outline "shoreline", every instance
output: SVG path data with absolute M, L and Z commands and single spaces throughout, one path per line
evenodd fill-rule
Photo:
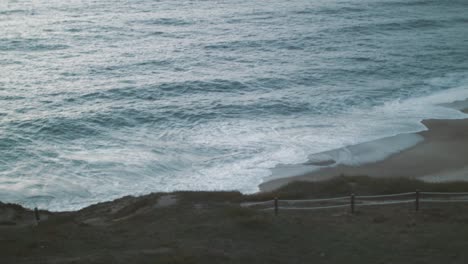
M 278 170 L 284 172 L 269 177 L 262 183 L 258 185 L 259 190 L 252 194 L 260 194 L 274 191 L 290 183 L 299 181 L 312 182 L 326 181 L 342 175 L 349 176 L 367 176 L 379 178 L 403 178 L 418 179 L 429 182 L 458 181 L 468 181 L 468 118 L 463 119 L 427 119 L 420 121 L 428 130 L 412 133 L 405 133 L 352 145 L 345 147 L 309 155 L 309 161 L 301 164 L 294 164 L 273 168 L 272 171 Z M 345 165 L 333 159 L 325 158 L 331 154 L 339 156 L 343 151 L 358 156 L 358 160 L 365 156 L 364 161 L 358 165 Z M 65 213 L 78 212 L 97 205 L 112 203 L 117 200 L 125 199 L 128 195 L 98 202 L 73 210 L 52 210 L 43 208 L 45 212 L 56 213 Z M 442 105 L 468 114 L 468 99 Z M 385 147 L 383 153 L 390 150 L 391 154 L 375 161 L 365 161 L 369 157 L 383 154 L 376 149 Z M 0 200 L 0 204 L 14 204 L 30 210 L 34 209 L 19 203 Z M 152 192 L 144 195 L 129 195 L 136 198 L 161 192 Z M 178 191 L 172 191 L 165 194 L 174 194 Z M 391 145 L 400 145 L 403 141 L 404 147 Z M 232 191 L 236 192 L 239 190 L 223 190 L 228 192 Z M 403 150 L 394 152 L 399 148 Z
M 415 133 L 403 134 L 399 136 L 417 136 L 422 137 L 422 140 L 414 145 L 399 152 L 390 155 L 382 160 L 356 165 L 348 165 L 338 164 L 334 166 L 326 166 L 313 171 L 293 176 L 279 177 L 275 179 L 268 180 L 259 185 L 260 192 L 269 192 L 295 181 L 323 181 L 340 175 L 380 177 L 384 178 L 393 177 L 415 178 L 427 181 L 437 182 L 444 181 L 468 181 L 468 118 L 464 119 L 428 119 L 420 122 L 427 127 L 427 130 Z M 465 113 L 468 113 L 466 106 L 467 100 L 454 102 L 451 106 Z

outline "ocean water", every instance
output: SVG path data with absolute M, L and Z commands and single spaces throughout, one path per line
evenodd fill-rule
M 55 210 L 71 210 L 126 195 L 136 195 L 156 191 L 193 190 L 239 190 L 246 193 L 257 191 L 259 183 L 270 176 L 273 168 L 281 164 L 299 164 L 307 161 L 309 155 L 371 140 L 426 129 L 419 122 L 426 118 L 464 118 L 463 113 L 439 105 L 468 97 L 468 0 L 297 0 L 285 1 L 273 0 L 251 1 L 244 0 L 214 1 L 150 0 L 128 1 L 93 0 L 2 0 L 0 4 L 0 200 Z

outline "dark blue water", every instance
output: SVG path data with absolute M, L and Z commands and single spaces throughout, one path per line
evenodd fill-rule
M 4 0 L 0 7 L 0 200 L 59 210 L 80 208 L 89 204 L 131 194 L 185 189 L 196 190 L 227 190 L 256 191 L 259 183 L 271 174 L 270 169 L 279 164 L 303 163 L 310 154 L 396 134 L 425 129 L 419 122 L 422 118 L 462 118 L 462 114 L 437 104 L 468 98 L 468 1 L 362 0 L 333 1 L 327 0 L 207 1 L 120 1 L 56 0 L 16 1 Z

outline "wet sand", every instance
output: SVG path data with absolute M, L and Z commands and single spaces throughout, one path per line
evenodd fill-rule
M 319 181 L 342 175 L 352 176 L 363 175 L 374 177 L 402 177 L 417 178 L 428 181 L 443 181 L 468 180 L 468 119 L 452 120 L 439 120 L 432 119 L 421 121 L 429 130 L 417 133 L 425 139 L 414 146 L 399 153 L 394 154 L 383 160 L 377 162 L 354 166 L 346 165 L 338 165 L 334 167 L 327 167 L 304 175 L 277 179 L 266 182 L 260 185 L 260 191 L 270 191 L 289 183 L 293 181 Z M 462 111 L 468 114 L 468 108 Z

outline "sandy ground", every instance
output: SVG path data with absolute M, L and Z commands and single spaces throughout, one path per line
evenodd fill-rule
M 367 175 L 373 177 L 404 177 L 417 178 L 430 181 L 441 181 L 468 180 L 468 119 L 462 119 L 460 120 L 424 120 L 423 124 L 428 127 L 427 131 L 416 133 L 424 137 L 424 140 L 416 145 L 399 153 L 392 155 L 386 159 L 378 162 L 355 166 L 343 165 L 338 165 L 334 167 L 329 167 L 310 173 L 300 176 L 281 178 L 266 182 L 260 185 L 261 191 L 271 191 L 292 181 L 318 181 L 327 179 L 341 175 Z M 464 112 L 468 112 L 465 108 Z

